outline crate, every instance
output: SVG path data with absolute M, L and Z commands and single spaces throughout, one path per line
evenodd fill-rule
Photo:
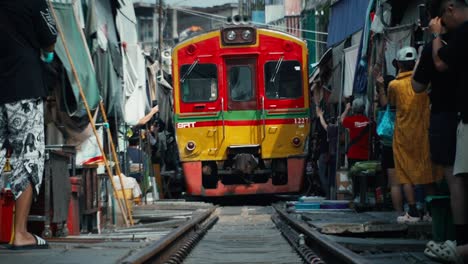
M 327 200 L 323 202 L 322 203 L 320 207 L 322 209 L 348 209 L 349 207 L 349 201 L 333 200 Z
M 320 209 L 320 202 L 299 202 L 295 204 L 295 209 L 298 210 L 316 210 Z

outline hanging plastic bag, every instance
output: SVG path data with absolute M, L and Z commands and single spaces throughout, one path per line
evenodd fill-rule
M 387 105 L 387 108 L 382 117 L 380 122 L 378 124 L 377 129 L 377 133 L 383 140 L 392 142 L 393 138 L 394 130 L 395 116 L 395 112 L 391 110 L 389 105 Z

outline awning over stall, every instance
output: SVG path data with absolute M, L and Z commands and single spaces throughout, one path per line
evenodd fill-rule
M 89 6 L 87 28 L 87 35 L 91 42 L 91 53 L 96 68 L 96 72 L 100 90 L 108 116 L 122 116 L 122 84 L 121 80 L 122 72 L 122 57 L 120 53 L 120 47 L 118 39 L 110 0 L 102 0 L 98 1 L 90 1 Z
M 88 104 L 91 109 L 95 109 L 99 102 L 100 97 L 94 68 L 86 42 L 76 18 L 72 3 L 53 3 L 54 9 L 57 16 L 57 22 L 64 36 L 71 58 L 76 70 Z M 65 69 L 71 85 L 71 91 L 68 85 L 63 86 L 63 93 L 66 111 L 70 116 L 79 117 L 83 117 L 87 114 L 83 103 L 79 93 L 79 89 L 72 70 L 71 64 L 67 56 L 64 44 L 61 38 L 58 38 L 55 50 Z
M 332 6 L 331 15 L 328 31 L 327 46 L 330 47 L 336 45 L 364 27 L 364 25 L 366 18 L 366 13 L 369 2 L 369 0 L 341 0 L 336 3 Z

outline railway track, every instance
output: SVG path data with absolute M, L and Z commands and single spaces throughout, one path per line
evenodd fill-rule
M 169 264 L 182 263 L 188 264 L 209 263 L 308 263 L 318 264 L 331 263 L 335 264 L 398 263 L 434 263 L 424 257 L 420 248 L 424 241 L 414 242 L 406 242 L 402 239 L 397 239 L 388 245 L 369 242 L 362 243 L 368 239 L 362 238 L 349 238 L 345 244 L 346 237 L 341 237 L 338 242 L 336 237 L 323 234 L 304 220 L 300 214 L 287 212 L 283 203 L 270 206 L 228 206 L 218 207 L 198 214 L 189 221 L 176 229 L 161 240 L 140 251 L 136 254 L 130 256 L 122 263 L 165 263 Z
M 313 263 L 320 264 L 325 263 L 312 251 L 304 243 L 304 236 L 293 230 L 288 223 L 276 212 L 274 207 L 268 206 L 226 206 L 210 210 L 195 217 L 169 234 L 163 239 L 154 243 L 136 254 L 130 256 L 122 263 L 166 263 L 170 264 L 177 263 L 302 263 Z
M 196 248 L 191 252 L 183 263 L 189 264 L 210 263 L 302 263 L 301 258 L 288 243 L 278 230 L 270 218 L 274 210 L 270 207 L 252 207 L 245 206 L 241 207 L 223 207 L 218 209 L 215 213 L 219 218 L 218 222 L 206 235 Z

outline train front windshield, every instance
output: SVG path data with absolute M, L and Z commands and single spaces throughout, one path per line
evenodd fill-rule
M 266 94 L 267 98 L 272 99 L 294 99 L 303 96 L 302 85 L 301 64 L 297 61 L 284 61 L 280 60 L 278 61 L 270 61 L 265 64 L 265 84 Z
M 216 101 L 218 94 L 218 87 L 217 66 L 214 64 L 194 64 L 190 65 L 183 65 L 181 68 L 181 76 L 184 76 L 180 79 L 182 90 L 182 100 L 189 103 L 192 102 L 209 102 Z
M 237 66 L 232 66 L 228 73 L 229 79 L 229 88 L 232 100 L 237 101 L 249 101 L 253 99 L 254 93 L 254 88 L 252 85 L 252 76 L 253 76 L 251 68 L 247 65 L 241 65 Z

